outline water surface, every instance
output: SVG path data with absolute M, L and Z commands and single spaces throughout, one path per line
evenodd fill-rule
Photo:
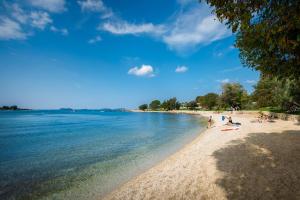
M 119 185 L 173 153 L 198 135 L 203 127 L 203 119 L 192 115 L 176 114 L 148 113 L 114 112 L 86 111 L 39 111 L 0 111 L 0 199 L 96 199 L 115 188 Z

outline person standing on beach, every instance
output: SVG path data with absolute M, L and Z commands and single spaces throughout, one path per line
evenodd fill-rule
M 208 124 L 207 128 L 211 128 L 212 124 L 212 116 L 210 116 L 208 120 Z

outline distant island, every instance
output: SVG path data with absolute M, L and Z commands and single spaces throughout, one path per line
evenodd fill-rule
M 77 111 L 93 111 L 108 112 L 125 112 L 130 111 L 124 108 L 113 108 L 115 109 L 109 108 L 93 109 L 81 109 L 65 108 L 61 108 L 58 110 L 65 111 L 74 111 L 72 112 Z
M 0 107 L 0 110 L 10 110 L 14 111 L 19 110 L 29 110 L 31 109 L 19 108 L 18 106 L 14 105 L 12 106 L 4 106 Z

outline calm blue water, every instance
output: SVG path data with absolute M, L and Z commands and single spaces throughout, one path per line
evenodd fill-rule
M 203 127 L 203 119 L 195 116 L 178 114 L 144 113 L 116 112 L 84 111 L 0 111 L 0 199 L 96 199 L 115 188 L 120 184 L 148 168 L 174 152 L 198 135 Z

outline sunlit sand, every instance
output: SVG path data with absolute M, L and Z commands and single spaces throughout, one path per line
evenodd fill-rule
M 221 118 L 221 114 L 215 114 L 211 112 L 201 112 L 202 115 L 208 116 L 212 115 L 215 122 L 214 126 L 203 133 L 199 134 L 199 137 L 179 151 L 154 167 L 133 179 L 108 195 L 105 199 L 275 199 L 296 199 L 300 197 L 300 171 L 299 167 L 300 157 L 300 129 L 299 122 L 278 120 L 260 123 L 255 122 L 257 114 L 232 114 L 233 120 L 242 124 L 238 130 L 226 131 L 220 131 L 225 127 L 222 123 Z

